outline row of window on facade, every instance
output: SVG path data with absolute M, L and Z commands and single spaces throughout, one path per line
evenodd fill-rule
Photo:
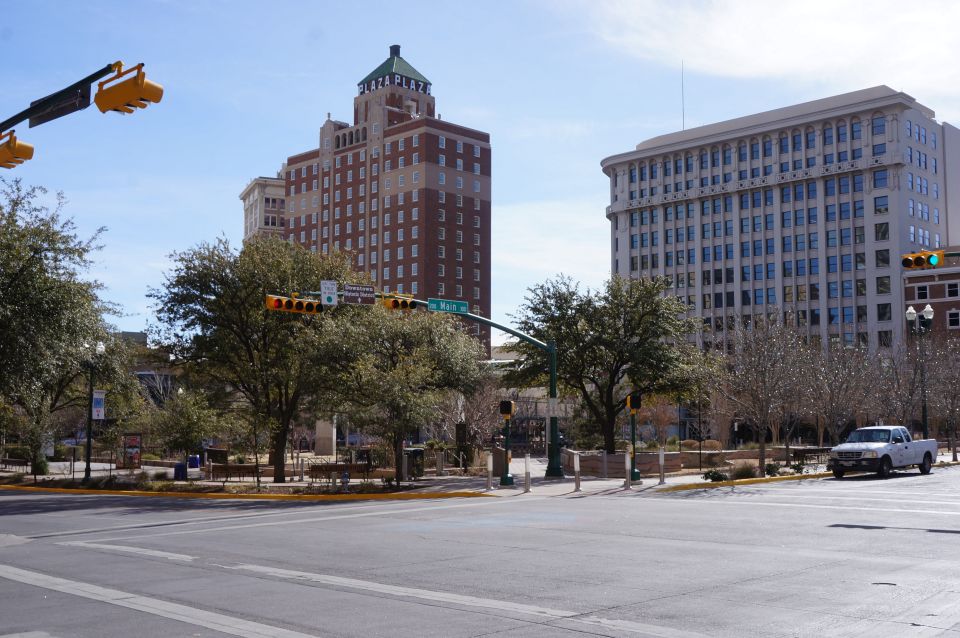
M 696 168 L 705 170 L 733 164 L 734 146 L 725 145 L 721 148 L 703 149 L 696 154 L 687 153 L 683 156 L 673 156 L 629 166 L 629 178 L 631 183 L 658 179 L 658 173 L 662 171 L 664 176 L 694 172 Z M 790 135 L 782 133 L 775 137 L 770 136 L 745 142 L 736 144 L 737 162 L 745 162 L 773 156 L 775 145 L 779 155 L 817 149 L 817 131 L 812 127 L 808 127 L 804 132 L 794 131 Z M 829 124 L 821 128 L 821 143 L 824 147 L 834 145 L 834 140 L 840 144 L 848 141 L 847 123 L 840 122 L 835 125 Z M 907 119 L 906 124 L 907 138 L 926 144 L 927 132 L 925 127 L 915 126 Z M 886 135 L 886 116 L 878 115 L 869 120 L 872 137 Z M 863 127 L 859 119 L 850 122 L 849 140 L 860 140 L 863 136 Z M 937 149 L 936 133 L 932 133 L 932 148 Z M 885 149 L 878 152 L 874 155 L 884 154 Z

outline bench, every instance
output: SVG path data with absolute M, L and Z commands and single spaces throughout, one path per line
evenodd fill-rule
M 257 464 L 218 464 L 212 463 L 210 466 L 210 480 L 220 480 L 225 482 L 233 478 L 242 479 L 246 476 L 254 480 L 257 476 Z M 261 478 L 265 475 L 269 476 L 273 474 L 273 466 L 260 465 L 259 468 Z
M 22 459 L 6 458 L 0 458 L 0 467 L 15 468 L 19 468 L 25 471 L 27 470 L 29 463 L 28 461 Z
M 345 472 L 352 477 L 355 475 L 361 475 L 364 480 L 368 479 L 372 468 L 369 464 L 363 463 L 323 463 L 309 465 L 309 476 L 311 480 L 329 480 L 335 484 Z

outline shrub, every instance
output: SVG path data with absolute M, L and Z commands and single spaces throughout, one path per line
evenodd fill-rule
M 756 476 L 756 467 L 751 464 L 739 464 L 734 467 L 732 474 L 733 480 L 755 478 Z
M 803 463 L 799 462 L 789 466 L 796 474 L 803 474 L 804 472 L 805 467 Z
M 659 449 L 659 444 L 656 440 L 653 440 L 646 442 L 645 446 L 644 446 L 646 450 L 653 451 L 655 451 Z
M 141 455 L 141 461 L 157 461 L 162 459 L 159 455 L 151 453 L 145 453 Z
M 245 464 L 246 462 L 246 457 L 242 455 L 238 454 L 235 458 L 235 463 L 238 464 Z
M 768 476 L 777 476 L 780 472 L 780 466 L 776 463 L 767 463 L 765 466 L 765 474 Z
M 66 445 L 60 444 L 54 444 L 54 453 L 52 457 L 54 461 L 63 461 L 69 459 L 69 450 Z
M 700 449 L 700 443 L 696 440 L 689 439 L 681 441 L 681 448 L 685 450 L 696 450 Z
M 716 440 L 712 440 L 708 439 L 703 441 L 703 450 L 708 451 L 719 451 L 723 449 L 722 444 Z
M 679 440 L 677 436 L 672 436 L 667 439 L 666 444 L 669 446 L 676 446 Z
M 31 474 L 36 475 L 45 475 L 49 473 L 49 464 L 46 458 L 41 455 L 41 457 L 33 461 L 31 465 Z
M 157 470 L 152 475 L 153 479 L 159 481 L 164 481 L 168 480 L 169 476 L 166 470 Z
M 715 482 L 720 482 L 728 480 L 728 478 L 726 474 L 720 470 L 716 469 L 711 469 L 704 473 L 703 478 L 708 481 Z
M 30 456 L 28 448 L 23 446 L 7 446 L 3 451 L 3 456 L 13 459 L 26 460 L 30 460 Z
M 747 442 L 742 445 L 741 449 L 748 450 L 758 450 L 759 448 L 759 444 L 751 441 L 752 442 Z

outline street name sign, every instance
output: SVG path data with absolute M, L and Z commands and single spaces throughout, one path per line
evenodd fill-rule
M 367 285 L 345 284 L 343 292 L 343 302 L 346 304 L 365 304 L 370 305 L 374 304 L 376 299 L 374 286 Z
M 432 298 L 428 298 L 428 310 L 433 311 L 465 314 L 469 312 L 469 306 L 467 301 L 458 301 Z

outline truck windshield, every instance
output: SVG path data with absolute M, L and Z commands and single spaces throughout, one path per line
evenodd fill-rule
M 890 440 L 890 431 L 881 429 L 860 429 L 852 432 L 847 439 L 847 443 L 862 443 L 867 442 L 888 443 Z

